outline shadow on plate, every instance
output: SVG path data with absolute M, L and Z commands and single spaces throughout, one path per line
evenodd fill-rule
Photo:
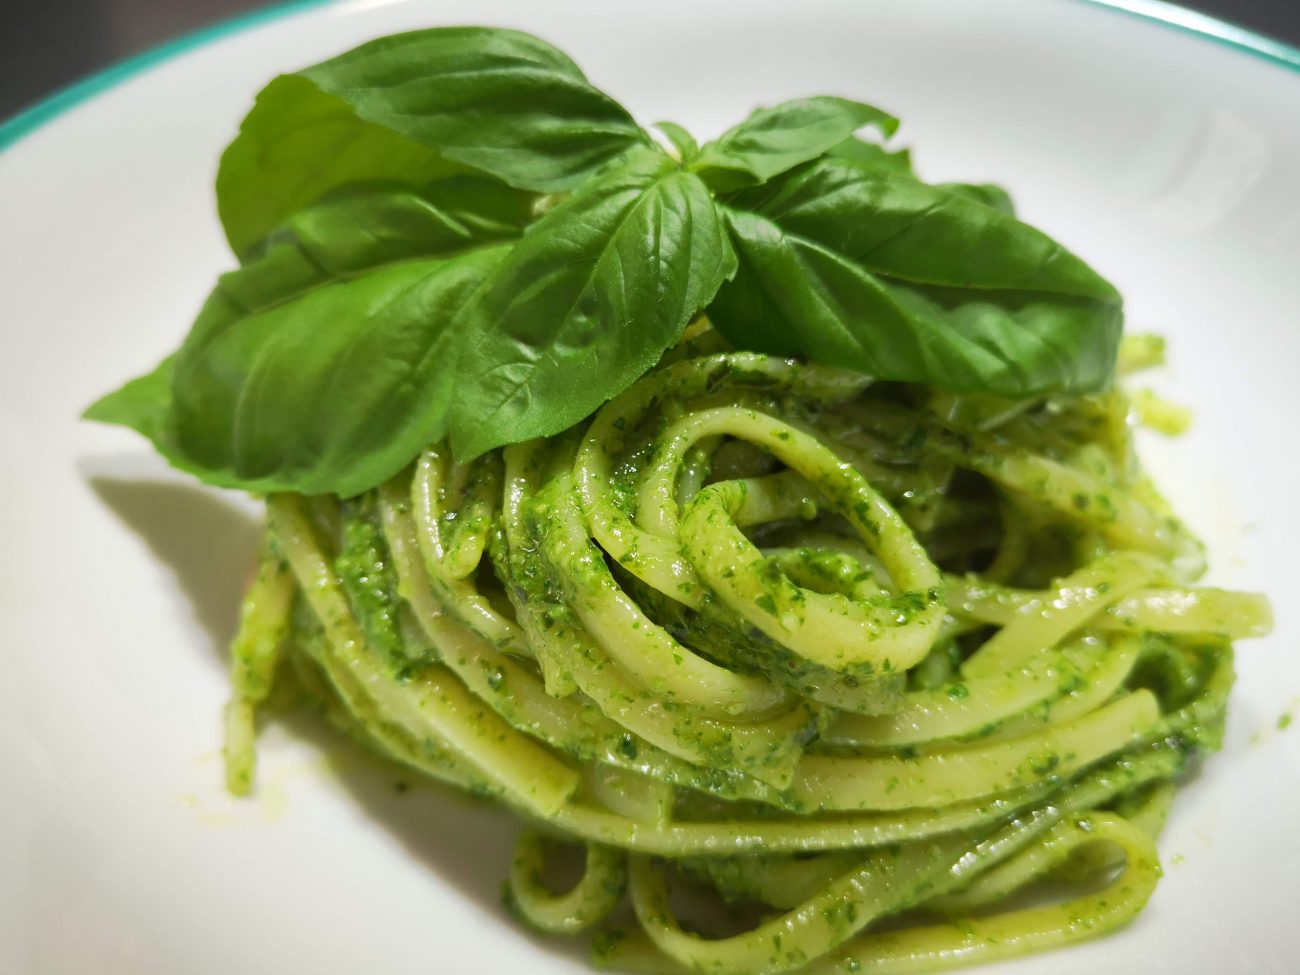
M 218 493 L 200 486 L 168 481 L 117 478 L 91 474 L 86 479 L 99 499 L 129 528 L 145 542 L 155 557 L 172 570 L 179 586 L 192 607 L 195 618 L 209 637 L 209 647 L 224 663 L 226 649 L 237 625 L 240 601 L 251 570 L 261 530 L 260 521 Z
M 582 944 L 571 939 L 539 938 L 511 921 L 501 903 L 501 889 L 509 868 L 514 841 L 521 827 L 518 818 L 486 801 L 477 800 L 423 779 L 420 775 L 369 753 L 313 710 L 298 706 L 278 713 L 271 719 L 296 740 L 305 741 L 325 756 L 330 781 L 344 789 L 360 814 L 387 832 L 408 855 L 439 876 L 503 925 L 502 935 L 532 941 L 536 949 L 575 959 L 586 957 Z M 170 568 L 208 638 L 209 649 L 225 666 L 228 645 L 238 622 L 239 606 L 261 532 L 260 520 L 219 492 L 183 482 L 96 474 L 97 465 L 85 464 L 82 473 L 99 499 L 128 527 L 144 541 L 156 558 Z M 259 776 L 275 781 L 275 754 L 267 754 L 259 764 Z
M 437 876 L 499 925 L 499 937 L 519 939 L 522 952 L 541 952 L 575 961 L 574 972 L 586 970 L 587 946 L 582 938 L 546 937 L 535 934 L 511 918 L 501 899 L 516 839 L 523 825 L 520 818 L 487 800 L 478 799 L 432 781 L 414 771 L 376 755 L 333 726 L 323 714 L 303 706 L 286 709 L 269 718 L 290 738 L 307 743 L 325 758 L 322 775 L 345 792 L 367 828 L 381 827 L 407 857 Z M 276 778 L 276 756 L 272 750 L 259 755 L 258 778 L 272 788 Z M 436 917 L 430 916 L 430 935 L 437 936 Z

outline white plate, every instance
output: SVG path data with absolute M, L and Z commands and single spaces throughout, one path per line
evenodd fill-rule
M 1300 950 L 1293 878 L 1300 865 L 1300 729 L 1279 731 L 1279 717 L 1300 705 L 1295 421 L 1300 414 L 1300 76 L 1300 54 L 1277 46 L 1269 57 L 1083 2 L 902 0 L 868 3 L 549 0 L 545 5 L 499 0 L 359 0 L 262 17 L 125 78 L 56 117 L 49 105 L 1 133 L 31 129 L 0 155 L 0 540 L 0 971 L 8 973 L 468 973 L 584 971 L 575 955 L 523 935 L 496 904 L 514 828 L 505 816 L 445 795 L 394 791 L 394 779 L 305 718 L 265 734 L 260 796 L 231 802 L 220 785 L 219 712 L 227 691 L 223 655 L 256 530 L 255 507 L 172 476 L 135 436 L 76 421 L 86 402 L 152 364 L 177 343 L 215 274 L 228 265 L 210 191 L 217 158 L 258 88 L 272 76 L 401 28 L 468 22 L 521 26 L 556 42 L 646 123 L 669 117 L 707 136 L 759 103 L 817 91 L 864 97 L 898 113 L 924 176 L 1005 182 L 1029 218 L 1080 251 L 1125 291 L 1131 327 L 1155 327 L 1172 339 L 1172 364 L 1154 382 L 1198 411 L 1195 433 L 1175 442 L 1148 442 L 1146 455 L 1178 507 L 1211 544 L 1215 583 L 1269 591 L 1280 619 L 1273 637 L 1242 645 L 1226 750 L 1180 793 L 1162 848 L 1168 872 L 1141 919 L 1117 936 L 995 970 L 1067 973 L 1295 972 Z

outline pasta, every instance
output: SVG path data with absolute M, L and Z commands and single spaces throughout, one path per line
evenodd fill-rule
M 922 972 L 1058 946 L 1115 929 L 1140 912 L 1160 874 L 1155 844 L 1181 772 L 1220 742 L 1233 671 L 1232 640 L 1266 632 L 1270 608 L 1261 596 L 1195 587 L 1204 553 L 1137 466 L 1123 392 L 1016 400 L 950 394 L 816 365 L 731 350 L 703 321 L 650 373 L 573 430 L 457 463 L 439 443 L 391 481 L 358 497 L 271 495 L 265 545 L 234 646 L 234 696 L 227 712 L 227 785 L 240 794 L 253 784 L 253 715 L 276 679 L 297 679 L 336 721 L 377 752 L 437 781 L 503 802 L 525 821 L 507 886 L 513 912 L 538 931 L 590 935 L 597 964 L 618 971 L 734 973 Z M 549 886 L 548 867 L 565 846 L 585 857 L 581 879 L 567 891 Z M 1152 343 L 1136 338 L 1121 351 L 1121 371 L 1158 361 Z M 684 918 L 670 893 L 682 888 L 703 904 Z

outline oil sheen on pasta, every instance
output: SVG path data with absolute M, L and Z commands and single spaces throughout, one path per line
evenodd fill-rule
M 1143 474 L 1133 454 L 1130 402 L 1122 392 L 1016 402 L 950 395 L 807 364 L 730 351 L 703 322 L 653 371 L 588 421 L 557 437 L 502 449 L 460 466 L 437 444 L 394 480 L 357 498 L 271 496 L 262 567 L 248 594 L 234 651 L 235 695 L 227 714 L 228 787 L 246 793 L 253 779 L 253 712 L 277 680 L 292 680 L 368 747 L 435 780 L 501 801 L 523 820 L 506 898 L 520 920 L 544 932 L 589 935 L 596 964 L 619 971 L 732 973 L 922 972 L 1050 948 L 1110 931 L 1139 913 L 1161 874 L 1155 847 L 1181 773 L 1220 743 L 1233 669 L 1232 639 L 1265 633 L 1270 613 L 1263 597 L 1194 586 L 1204 567 L 1202 550 Z M 567 891 L 547 886 L 548 861 L 565 845 L 586 855 L 582 878 Z M 1139 338 L 1125 343 L 1120 373 L 1158 360 L 1159 345 Z M 702 906 L 683 918 L 668 895 L 680 886 Z M 1032 898 L 1021 892 L 1047 882 L 1053 894 Z

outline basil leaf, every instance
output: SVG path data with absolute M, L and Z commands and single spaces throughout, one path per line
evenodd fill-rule
M 551 192 L 568 189 L 615 156 L 647 140 L 623 107 L 592 86 L 571 59 L 546 43 L 522 32 L 485 28 L 439 28 L 383 37 L 321 64 L 275 80 L 263 91 L 222 160 L 217 182 L 219 211 L 233 250 L 241 256 L 287 216 L 344 184 L 387 179 L 414 186 L 463 167 L 491 174 L 518 188 Z
M 294 215 L 258 245 L 244 266 L 221 276 L 195 322 L 178 358 L 178 382 L 185 382 L 185 365 L 209 340 L 242 317 L 335 280 L 353 276 L 395 262 L 456 252 L 482 243 L 519 237 L 530 218 L 533 197 L 485 177 L 461 177 L 443 179 L 420 191 L 382 186 L 349 188 Z
M 256 489 L 209 447 L 196 452 L 194 430 L 206 420 L 198 414 L 230 405 L 219 398 L 199 400 L 190 395 L 196 381 L 211 370 L 210 347 L 247 319 L 269 309 L 286 308 L 318 288 L 359 277 L 384 266 L 463 251 L 484 243 L 518 237 L 531 216 L 532 197 L 485 177 L 451 177 L 417 192 L 401 188 L 358 187 L 302 210 L 263 241 L 246 265 L 221 277 L 200 312 L 180 352 L 155 370 L 95 403 L 86 414 L 88 418 L 129 427 L 147 436 L 172 464 L 212 483 Z M 322 335 L 334 328 L 355 326 L 341 318 L 347 309 L 313 304 L 323 315 L 317 327 Z M 235 388 L 247 380 L 235 369 L 223 381 Z M 263 338 L 271 343 L 281 339 L 267 330 Z M 296 439 L 288 429 L 285 446 Z M 230 417 L 216 418 L 217 425 L 230 422 Z
M 534 208 L 538 198 L 533 194 L 513 189 L 494 179 L 471 176 L 462 176 L 441 179 L 424 187 L 421 194 L 425 200 L 477 240 L 509 239 L 520 235 L 534 218 Z
M 832 96 L 818 96 L 783 103 L 774 107 L 757 109 L 746 120 L 702 148 L 692 167 L 712 188 L 724 192 L 764 182 L 841 144 L 857 130 L 869 125 L 877 126 L 888 136 L 899 126 L 896 118 L 870 105 Z
M 1013 202 L 1006 190 L 994 184 L 938 183 L 939 188 L 964 197 L 973 202 L 988 206 L 1009 216 L 1015 216 L 1015 210 Z
M 171 355 L 151 372 L 136 378 L 98 400 L 84 411 L 83 418 L 108 424 L 123 426 L 132 429 L 148 438 L 158 452 L 177 468 L 201 476 L 202 472 L 188 461 L 176 446 L 169 426 L 172 402 L 172 378 L 175 356 Z
M 826 156 L 849 162 L 863 169 L 872 170 L 882 169 L 910 176 L 914 174 L 909 149 L 890 150 L 877 143 L 851 137 L 841 142 L 827 151 Z
M 137 430 L 157 443 L 161 436 L 161 421 L 169 409 L 171 400 L 171 380 L 174 356 L 169 356 L 151 372 L 131 380 L 118 389 L 101 398 L 84 411 L 83 418 L 124 426 Z
M 205 481 L 259 492 L 286 491 L 354 496 L 395 474 L 427 444 L 443 436 L 455 377 L 454 335 L 450 323 L 510 247 L 502 244 L 450 257 L 411 261 L 314 289 L 298 298 L 243 317 L 186 357 L 184 379 L 175 381 L 172 435 L 187 461 L 202 470 Z
M 868 171 L 884 170 L 902 175 L 916 177 L 908 148 L 891 150 L 878 143 L 851 137 L 826 152 L 827 157 L 849 163 Z M 1014 216 L 1014 206 L 1008 193 L 1000 187 L 993 184 L 970 184 L 953 182 L 936 184 L 941 188 Z
M 809 165 L 775 184 L 739 195 L 726 216 L 740 264 L 735 280 L 722 288 L 709 313 L 715 325 L 737 346 L 784 355 L 800 355 L 860 370 L 885 379 L 930 383 L 950 390 L 1020 396 L 1050 391 L 1085 391 L 1105 386 L 1112 373 L 1122 319 L 1120 298 L 1112 286 L 1051 238 L 999 211 L 955 192 L 881 170 L 871 171 L 828 158 Z
M 383 181 L 413 188 L 465 168 L 397 132 L 360 118 L 347 103 L 325 92 L 304 77 L 287 75 L 274 79 L 259 93 L 236 138 L 222 154 L 216 181 L 218 213 L 233 252 L 243 260 L 252 248 L 293 214 L 349 184 Z
M 486 283 L 459 332 L 465 340 L 451 425 L 452 447 L 463 460 L 495 447 L 565 430 L 635 381 L 675 342 L 692 316 L 711 300 L 720 284 L 734 271 L 735 259 L 706 186 L 657 149 L 642 149 L 590 183 L 537 222 Z
M 772 186 L 757 188 L 735 198 L 732 206 L 765 214 L 791 234 L 821 243 L 878 273 L 919 283 L 978 289 L 1007 289 L 1069 294 L 1118 304 L 1118 292 L 1092 269 L 1045 234 L 990 207 L 972 202 L 966 195 L 885 171 L 865 171 L 832 159 L 815 161 Z
M 695 139 L 684 127 L 671 122 L 665 121 L 663 122 L 655 123 L 654 127 L 662 132 L 676 151 L 679 162 L 684 165 L 689 165 L 699 155 L 699 146 Z

